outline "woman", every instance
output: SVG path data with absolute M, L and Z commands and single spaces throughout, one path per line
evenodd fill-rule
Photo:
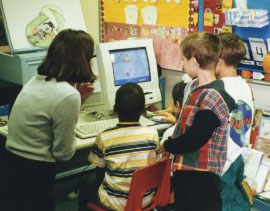
M 55 161 L 65 161 L 71 159 L 75 152 L 75 138 L 74 131 L 80 109 L 81 101 L 81 96 L 79 92 L 75 87 L 83 91 L 82 95 L 85 99 L 93 90 L 92 84 L 96 78 L 91 69 L 90 65 L 90 61 L 93 55 L 94 41 L 86 32 L 68 29 L 62 31 L 55 37 L 48 50 L 47 56 L 38 68 L 38 74 L 31 79 L 23 88 L 16 100 L 10 115 L 9 122 L 9 128 L 6 145 L 6 151 L 3 156 L 2 161 L 2 169 L 0 169 L 0 210 L 23 210 L 32 211 L 40 210 L 49 211 L 54 210 L 52 193 L 56 173 L 55 166 Z

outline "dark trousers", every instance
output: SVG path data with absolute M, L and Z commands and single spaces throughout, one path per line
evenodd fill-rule
M 19 210 L 24 211 L 54 211 L 53 194 L 53 189 L 55 178 L 56 172 L 56 168 L 54 163 L 45 162 L 30 160 L 16 155 L 7 151 L 5 151 L 2 156 L 0 163 L 0 210 L 7 211 L 15 211 Z
M 175 171 L 173 177 L 173 185 L 175 201 L 175 210 L 180 211 L 222 211 L 222 203 L 220 193 L 220 177 L 211 172 L 187 171 Z
M 103 206 L 100 201 L 98 195 L 99 184 L 96 177 L 90 177 L 89 175 L 85 175 L 80 179 L 79 186 L 79 192 L 78 207 L 78 211 L 86 211 L 88 210 L 86 207 L 87 202 L 93 202 L 98 205 L 98 206 L 103 207 Z

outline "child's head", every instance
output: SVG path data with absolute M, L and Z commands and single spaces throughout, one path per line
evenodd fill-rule
M 118 116 L 121 121 L 128 121 L 132 122 L 135 121 L 139 121 L 140 116 L 145 110 L 145 100 L 144 93 L 142 89 L 138 84 L 134 83 L 127 83 L 119 88 L 116 93 L 115 103 L 114 107 L 114 111 L 118 113 Z
M 214 71 L 218 62 L 220 54 L 221 48 L 221 44 L 219 40 L 215 35 L 205 32 L 196 32 L 198 33 L 193 33 L 188 35 L 181 43 L 180 47 L 181 51 L 181 57 L 184 63 L 184 68 L 188 75 L 192 78 L 197 77 L 197 71 L 198 69 L 205 70 L 210 70 Z
M 184 95 L 184 90 L 186 86 L 186 83 L 183 81 L 176 83 L 173 88 L 172 92 L 172 96 L 174 105 L 174 108 L 173 109 L 175 113 L 179 113 L 180 112 L 183 101 Z
M 38 72 L 39 74 L 47 76 L 46 79 L 47 80 L 54 78 L 58 81 L 77 82 L 79 83 L 84 82 L 93 82 L 96 78 L 91 69 L 90 61 L 93 56 L 94 44 L 93 40 L 90 35 L 83 31 L 79 30 L 66 29 L 57 34 L 50 46 L 47 55 L 44 60 L 38 68 Z
M 232 33 L 222 33 L 218 35 L 219 40 L 220 39 L 222 46 L 220 57 L 220 60 L 218 64 L 218 68 L 220 68 L 224 69 L 224 72 L 227 69 L 223 67 L 230 67 L 231 67 L 236 71 L 237 68 L 241 61 L 244 57 L 246 52 L 246 49 L 244 43 L 239 36 L 236 35 Z M 220 70 L 217 70 L 217 74 L 218 72 Z M 222 68 L 221 65 L 223 66 Z

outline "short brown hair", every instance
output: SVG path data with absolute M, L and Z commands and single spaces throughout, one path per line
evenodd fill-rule
M 91 68 L 90 61 L 93 56 L 94 46 L 94 42 L 90 35 L 83 31 L 79 30 L 66 29 L 57 34 L 50 46 L 47 55 L 43 61 L 38 68 L 38 73 L 47 76 L 45 80 L 50 80 L 54 78 L 58 81 L 64 81 L 77 83 L 86 82 L 94 82 L 95 79 L 96 81 L 96 77 L 93 73 Z
M 221 49 L 221 45 L 219 40 L 217 36 L 214 35 L 207 32 L 198 32 L 190 34 L 182 41 L 180 46 L 182 54 L 189 60 L 193 57 L 196 58 L 196 59 L 199 64 L 201 69 L 215 69 L 219 59 Z
M 226 65 L 235 67 L 236 69 L 244 57 L 246 52 L 246 49 L 244 43 L 240 37 L 235 34 L 231 33 L 222 33 L 218 35 L 219 40 L 220 39 L 222 46 L 220 58 L 224 60 L 226 64 Z
M 178 101 L 181 106 L 183 103 L 184 93 L 185 93 L 184 91 L 187 84 L 188 83 L 186 83 L 183 81 L 177 83 L 173 86 L 172 95 L 173 101 L 175 106 L 176 106 Z

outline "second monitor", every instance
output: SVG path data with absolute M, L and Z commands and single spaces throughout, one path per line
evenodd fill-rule
M 112 110 L 114 105 L 115 99 L 115 94 L 118 88 L 122 85 L 129 82 L 138 83 L 143 89 L 145 96 L 146 103 L 147 105 L 162 101 L 160 92 L 156 60 L 153 45 L 153 41 L 149 39 L 144 40 L 129 40 L 99 44 L 97 48 L 97 55 L 99 74 L 99 79 L 101 83 L 102 90 L 105 102 L 106 109 Z

